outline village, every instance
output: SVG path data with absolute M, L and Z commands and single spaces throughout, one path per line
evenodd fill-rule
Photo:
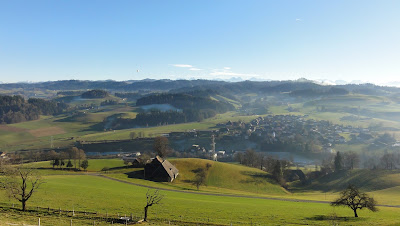
M 218 124 L 216 130 L 190 130 L 183 132 L 172 132 L 161 135 L 168 138 L 172 144 L 179 144 L 183 140 L 193 142 L 182 146 L 175 145 L 172 156 L 181 157 L 195 157 L 214 160 L 215 161 L 236 161 L 235 156 L 239 153 L 243 153 L 248 149 L 241 149 L 238 144 L 236 148 L 228 148 L 237 143 L 246 143 L 246 147 L 253 143 L 253 149 L 265 155 L 281 153 L 278 158 L 290 160 L 292 155 L 308 153 L 326 154 L 335 154 L 335 145 L 344 144 L 351 142 L 364 143 L 368 142 L 375 138 L 374 134 L 370 129 L 350 126 L 338 125 L 325 120 L 317 121 L 319 120 L 309 119 L 307 115 L 302 116 L 296 115 L 270 115 L 263 117 L 259 117 L 247 123 L 240 121 L 229 121 L 225 123 Z M 144 153 L 139 152 L 123 154 L 124 160 L 134 161 L 134 164 L 139 164 L 137 158 Z M 299 164 L 306 164 L 311 162 L 299 158 L 293 160 Z M 398 143 L 390 144 L 394 146 Z
M 236 142 L 251 141 L 260 144 L 291 144 L 304 145 L 305 147 L 301 152 L 332 152 L 332 148 L 337 144 L 343 144 L 354 138 L 358 142 L 366 142 L 374 137 L 371 133 L 370 129 L 350 126 L 337 125 L 325 120 L 318 121 L 313 119 L 308 119 L 307 115 L 302 116 L 294 115 L 270 115 L 263 117 L 259 117 L 248 123 L 240 121 L 229 121 L 224 124 L 216 124 L 219 129 L 207 131 L 192 130 L 184 132 L 173 132 L 162 135 L 173 139 L 177 139 L 203 137 L 215 137 L 215 140 Z M 204 152 L 208 149 L 195 144 L 190 149 L 191 152 L 200 151 Z M 224 153 L 219 151 L 227 151 L 217 147 L 216 151 L 222 155 Z M 312 149 L 306 146 L 311 144 L 319 147 Z M 279 150 L 263 150 L 259 147 L 260 151 L 281 151 Z M 291 151 L 297 151 L 296 149 Z

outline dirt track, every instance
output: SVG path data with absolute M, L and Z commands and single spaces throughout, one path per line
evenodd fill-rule
M 161 188 L 139 184 L 118 179 L 105 176 L 106 175 L 96 174 L 90 174 L 88 175 L 96 176 L 104 178 L 123 183 L 147 188 L 156 189 L 160 190 L 177 192 L 184 193 L 197 194 L 201 195 L 216 196 L 233 197 L 242 198 L 265 199 L 268 200 L 272 200 L 285 201 L 292 202 L 313 203 L 323 203 L 328 204 L 331 203 L 327 201 L 309 200 L 287 199 L 283 198 L 267 197 L 259 197 L 255 196 L 237 195 L 225 194 L 205 193 L 193 191 L 175 190 L 173 189 Z M 378 205 L 376 206 L 385 207 L 400 208 L 400 205 Z

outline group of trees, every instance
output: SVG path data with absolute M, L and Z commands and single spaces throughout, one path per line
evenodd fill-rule
M 282 160 L 266 155 L 263 153 L 257 152 L 251 149 L 249 149 L 244 152 L 245 153 L 239 152 L 235 154 L 235 160 L 244 165 L 257 168 L 271 173 L 273 177 L 280 185 L 285 186 L 286 184 L 284 177 L 284 173 L 287 168 L 291 165 L 291 162 L 287 160 Z
M 54 167 L 63 168 L 61 167 L 66 167 L 70 169 L 74 168 L 76 170 L 80 170 L 82 167 L 85 171 L 86 170 L 88 166 L 88 160 L 86 159 L 86 155 L 84 151 L 75 147 L 73 147 L 65 151 L 61 152 L 49 151 L 48 156 L 49 160 L 51 160 L 50 164 Z
M 103 90 L 94 89 L 96 90 L 92 90 L 82 93 L 81 96 L 83 98 L 91 99 L 98 98 L 104 98 L 109 96 L 109 93 L 107 91 Z
M 360 164 L 360 157 L 357 153 L 351 151 L 343 153 L 337 151 L 336 155 L 330 155 L 326 158 L 322 160 L 321 169 L 324 173 L 327 173 L 338 172 L 342 170 L 350 170 L 355 168 L 359 168 Z
M 53 101 L 49 101 L 41 99 L 35 98 L 31 98 L 26 101 L 23 97 L 19 96 L 0 96 L 0 123 L 7 123 L 5 124 L 16 123 L 26 121 L 34 120 L 38 119 L 40 115 L 52 115 L 59 114 L 65 111 L 68 107 L 66 104 Z
M 328 173 L 337 172 L 343 170 L 350 170 L 358 168 L 373 169 L 380 169 L 391 170 L 400 168 L 400 153 L 391 153 L 387 152 L 381 155 L 374 154 L 376 155 L 369 156 L 365 154 L 361 155 L 351 151 L 347 152 L 338 152 L 334 155 L 331 155 L 326 158 L 322 160 L 321 169 L 325 174 Z

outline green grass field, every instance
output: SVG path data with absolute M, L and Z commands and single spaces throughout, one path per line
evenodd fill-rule
M 165 197 L 161 205 L 150 207 L 149 220 L 164 222 L 171 221 L 177 221 L 182 225 L 189 223 L 206 223 L 228 225 L 232 222 L 233 225 L 253 225 L 278 224 L 283 225 L 298 224 L 325 225 L 334 222 L 342 224 L 367 224 L 384 225 L 400 223 L 400 219 L 396 218 L 400 212 L 398 208 L 380 208 L 381 212 L 371 213 L 364 211 L 359 211 L 360 219 L 352 219 L 352 211 L 344 208 L 332 208 L 328 204 L 314 203 L 290 202 L 286 201 L 217 196 L 183 193 L 172 191 L 160 191 Z M 40 206 L 44 207 L 93 211 L 112 214 L 125 214 L 129 215 L 142 216 L 145 203 L 146 188 L 136 186 L 87 175 L 65 176 L 45 176 L 46 182 L 43 186 L 28 203 L 29 207 Z M 9 202 L 2 193 L 0 197 L 0 202 Z M 338 215 L 337 219 L 326 219 L 332 215 Z M 32 224 L 35 222 L 27 222 Z
M 126 173 L 141 169 L 121 169 L 117 168 L 104 175 L 110 177 L 144 185 L 168 189 L 160 191 L 165 197 L 160 205 L 150 208 L 149 219 L 156 225 L 167 225 L 169 220 L 177 225 L 215 224 L 222 225 L 291 225 L 297 224 L 320 225 L 336 224 L 345 225 L 389 225 L 400 224 L 400 208 L 379 207 L 380 211 L 375 213 L 364 210 L 359 212 L 359 219 L 353 218 L 352 211 L 346 208 L 332 207 L 327 203 L 300 202 L 299 200 L 319 200 L 328 202 L 337 197 L 337 193 L 324 193 L 324 188 L 335 192 L 350 179 L 353 183 L 364 177 L 371 184 L 366 184 L 363 189 L 368 191 L 378 200 L 378 204 L 391 204 L 389 198 L 398 200 L 400 188 L 399 172 L 395 171 L 390 173 L 381 171 L 374 174 L 362 171 L 355 171 L 342 181 L 340 176 L 324 179 L 326 180 L 295 193 L 284 192 L 281 188 L 268 178 L 267 174 L 259 170 L 234 164 L 222 163 L 196 159 L 170 159 L 180 170 L 180 174 L 177 180 L 172 183 L 162 183 L 147 181 L 137 178 L 128 178 Z M 82 174 L 52 175 L 51 171 L 59 172 L 59 170 L 43 170 L 43 177 L 46 183 L 37 191 L 28 203 L 28 207 L 34 208 L 35 206 L 66 209 L 104 213 L 112 215 L 133 215 L 138 219 L 143 216 L 143 210 L 147 188 L 99 177 L 92 173 Z M 194 176 L 192 170 L 201 167 L 207 163 L 212 164 L 208 172 L 208 186 L 201 187 L 199 195 L 193 185 L 189 182 Z M 32 213 L 23 218 L 17 218 L 24 215 L 14 211 L 0 211 L 1 222 L 34 224 L 39 216 Z M 114 159 L 101 159 L 97 160 L 89 160 L 90 169 L 94 172 L 101 170 L 104 166 L 115 167 L 123 166 L 122 160 Z M 42 216 L 42 223 L 46 226 L 45 220 L 51 223 L 46 225 L 64 225 L 71 218 L 58 216 Z M 4 192 L 0 192 L 0 203 L 17 203 L 8 199 Z M 50 167 L 48 162 L 30 163 L 34 167 Z M 266 199 L 261 199 L 271 197 L 298 200 L 298 202 Z M 79 225 L 89 225 L 93 222 L 81 218 Z M 101 225 L 107 225 L 107 222 L 97 222 Z M 247 197 L 231 197 L 237 195 Z M 317 186 L 327 186 L 321 188 Z

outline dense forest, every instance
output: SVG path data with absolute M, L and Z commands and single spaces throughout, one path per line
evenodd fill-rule
M 109 93 L 107 91 L 103 90 L 92 90 L 82 93 L 81 97 L 84 98 L 92 99 L 99 98 L 104 98 L 109 96 Z
M 27 102 L 22 96 L 0 96 L 0 123 L 7 123 L 5 124 L 16 123 L 26 121 L 34 120 L 38 119 L 40 115 L 53 115 L 61 113 L 66 110 L 68 106 L 65 104 L 52 101 L 47 101 L 42 99 L 30 98 Z
M 218 113 L 224 113 L 231 110 L 235 110 L 234 106 L 226 102 L 216 101 L 206 97 L 194 96 L 187 94 L 178 93 L 176 94 L 167 94 L 159 94 L 147 96 L 142 98 L 138 99 L 136 105 L 139 106 L 155 104 L 169 104 L 177 108 L 181 109 L 204 110 L 206 109 L 213 110 Z

